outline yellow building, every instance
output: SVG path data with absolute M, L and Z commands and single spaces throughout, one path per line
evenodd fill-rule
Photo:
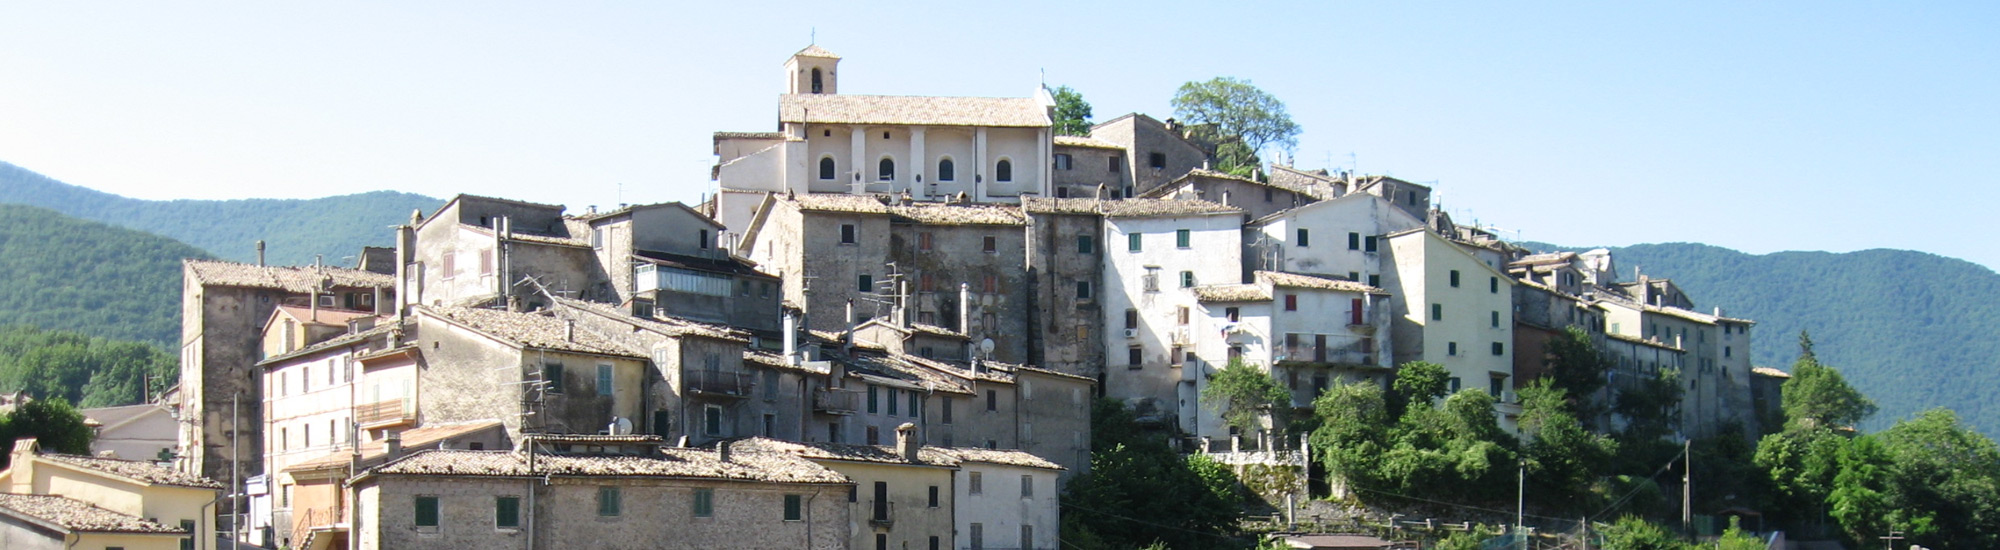
M 0 534 L 0 548 L 17 549 L 60 548 L 90 549 L 123 548 L 128 550 L 214 548 L 215 532 L 209 517 L 223 487 L 217 482 L 148 462 L 40 452 L 37 439 L 17 440 L 7 469 L 0 472 Z

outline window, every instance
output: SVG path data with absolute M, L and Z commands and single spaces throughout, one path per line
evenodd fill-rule
M 1227 321 L 1233 323 L 1240 322 L 1240 309 L 1237 307 L 1228 307 L 1225 309 Z
M 866 409 L 869 414 L 875 414 L 879 412 L 879 395 L 880 387 L 873 385 L 869 385 L 867 389 L 867 405 Z
M 1113 156 L 1108 159 L 1108 171 L 1114 174 L 1120 173 L 1122 162 L 1122 156 Z
M 1139 322 L 1139 313 L 1137 309 L 1127 308 L 1125 315 L 1125 324 L 1124 328 L 1130 329 L 1134 329 L 1138 328 Z
M 510 496 L 496 496 L 495 501 L 495 528 L 510 529 L 520 527 L 520 497 Z
M 821 180 L 831 180 L 835 179 L 836 171 L 836 165 L 835 161 L 831 156 L 820 158 L 818 165 L 818 178 Z
M 414 519 L 415 525 L 420 528 L 437 528 L 440 523 L 440 508 L 439 497 L 435 496 L 415 496 Z
M 907 400 L 908 400 L 906 409 L 909 415 L 914 418 L 921 418 L 920 409 L 922 401 L 922 395 L 915 391 L 906 392 Z
M 940 397 L 941 412 L 940 422 L 947 425 L 952 424 L 953 418 L 954 400 L 950 397 Z
M 1497 356 L 1504 355 L 1504 344 L 1501 342 L 1493 342 L 1491 345 L 1491 354 Z
M 940 537 L 934 535 L 928 537 L 928 550 L 940 550 L 941 546 L 940 547 L 941 542 Z
M 1370 286 L 1380 288 L 1381 284 L 1380 274 L 1371 274 L 1367 276 L 1367 284 Z
M 891 181 L 894 179 L 895 167 L 895 163 L 892 158 L 884 157 L 878 163 L 878 170 L 877 177 L 879 181 Z
M 714 513 L 714 496 L 713 489 L 703 488 L 694 489 L 692 506 L 694 517 L 713 517 Z
M 929 251 L 933 250 L 934 244 L 934 235 L 930 232 L 920 232 L 918 235 L 918 249 L 921 251 Z
M 1450 377 L 1448 380 L 1448 391 L 1452 393 L 1458 392 L 1461 388 L 1461 379 L 1458 377 Z
M 810 85 L 811 93 L 818 94 L 823 93 L 824 88 L 823 85 L 822 71 L 818 68 L 812 68 L 810 75 Z
M 1286 294 L 1284 298 L 1285 308 L 1286 311 L 1297 311 L 1298 307 L 1297 295 L 1293 294 Z
M 1076 281 L 1076 298 L 1080 300 L 1087 300 L 1092 298 L 1092 292 L 1091 283 L 1088 281 Z
M 986 408 L 988 412 L 997 411 L 997 391 L 989 389 L 986 393 Z
M 788 494 L 784 496 L 784 510 L 783 521 L 803 521 L 803 500 L 801 495 L 793 494 Z
M 887 388 L 887 415 L 892 417 L 898 415 L 900 394 L 900 390 L 896 388 Z
M 1166 165 L 1166 155 L 1162 153 L 1149 153 L 1149 167 L 1156 169 L 1163 169 Z
M 1452 356 L 1458 356 L 1458 347 L 1456 342 L 1448 342 L 1447 355 Z
M 876 481 L 873 485 L 873 511 L 872 518 L 879 520 L 890 520 L 890 500 L 887 482 L 883 481 Z
M 1300 228 L 1296 230 L 1296 245 L 1299 247 L 1309 247 L 1309 230 L 1304 228 Z
M 1494 328 L 1500 328 L 1500 313 L 1497 311 L 1491 311 L 1491 326 Z
M 974 495 L 983 494 L 983 480 L 982 473 L 977 471 L 968 472 L 968 493 Z
M 1134 252 L 1138 252 L 1142 250 L 1142 233 L 1132 233 L 1127 235 L 1128 239 L 1128 251 Z
M 1347 275 L 1346 279 L 1351 281 L 1360 282 L 1361 280 L 1359 272 L 1350 271 Z
M 1012 182 L 1012 164 L 1010 160 L 1003 158 L 996 163 L 995 170 L 995 180 L 998 182 Z
M 1489 394 L 1497 397 L 1503 395 L 1504 378 L 1496 376 L 1489 379 Z
M 1185 229 L 1180 229 L 1176 231 L 1176 246 L 1183 249 L 1190 248 L 1191 244 L 1191 230 Z
M 1350 232 L 1348 235 L 1348 250 L 1359 250 L 1361 247 L 1361 235 L 1357 232 Z
M 983 249 L 982 247 L 983 252 L 990 253 L 997 253 L 997 237 L 993 236 L 985 236 L 982 241 Z
M 932 508 L 936 508 L 940 507 L 940 486 L 932 485 L 928 487 L 927 507 Z
M 1072 166 L 1072 160 L 1071 155 L 1067 154 L 1058 153 L 1053 155 L 1053 168 L 1059 170 L 1070 170 Z
M 608 396 L 613 395 L 614 388 L 613 375 L 613 367 L 609 364 L 597 364 L 597 395 L 602 396 Z
M 1438 303 L 1433 303 L 1431 306 L 1431 320 L 1436 321 L 1442 320 L 1442 305 Z
M 1489 292 L 1497 294 L 1499 288 L 1498 283 L 1498 277 L 1489 277 Z
M 1460 272 L 1457 270 L 1449 270 L 1449 285 L 1455 288 L 1460 286 Z
M 1020 475 L 1021 489 L 1021 498 L 1032 498 L 1034 494 L 1033 476 L 1029 475 Z
M 878 533 L 875 537 L 875 546 L 876 550 L 889 550 L 888 534 Z
M 1139 346 L 1133 346 L 1128 349 L 1128 365 L 1132 368 L 1138 368 L 1142 366 L 1143 352 L 1143 348 Z
M 840 229 L 840 244 L 856 244 L 856 228 L 854 224 L 841 224 Z
M 1033 537 L 1033 527 L 1030 525 L 1021 525 L 1019 548 L 1023 550 L 1034 550 Z
M 1180 288 L 1189 288 L 1195 285 L 1195 279 L 1193 271 L 1182 271 L 1180 274 Z
M 722 435 L 723 413 L 721 407 L 711 405 L 704 408 L 704 431 L 705 435 L 714 436 Z
M 1177 306 L 1176 311 L 1178 324 L 1184 326 L 1189 324 L 1190 320 L 1190 308 L 1186 306 Z
M 1274 196 L 1273 189 L 1267 187 L 1263 189 L 1264 195 L 1264 201 L 1269 203 L 1274 201 Z
M 862 274 L 857 277 L 857 292 L 867 293 L 873 290 L 872 274 Z
M 1377 252 L 1378 247 L 1377 243 L 1378 239 L 1374 236 L 1367 236 L 1363 238 L 1364 252 Z
M 935 177 L 937 181 L 949 182 L 955 180 L 955 164 L 951 158 L 946 157 L 939 160 Z
M 1077 253 L 1086 255 L 1094 253 L 1094 239 L 1088 235 L 1079 235 L 1077 238 Z
M 999 282 L 1000 280 L 998 275 L 989 274 L 982 277 L 982 293 L 998 293 L 1000 286 Z

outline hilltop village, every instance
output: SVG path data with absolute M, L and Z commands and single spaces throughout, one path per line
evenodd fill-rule
M 1293 461 L 1300 442 L 1229 424 L 1200 398 L 1218 369 L 1238 363 L 1268 372 L 1302 409 L 1337 382 L 1389 383 L 1399 365 L 1420 361 L 1444 366 L 1450 388 L 1488 391 L 1500 426 L 1512 432 L 1523 409 L 1515 389 L 1544 374 L 1547 341 L 1581 328 L 1613 366 L 1606 390 L 1678 372 L 1681 437 L 1709 436 L 1728 423 L 1755 424 L 1770 372 L 1752 372 L 1749 331 L 1756 323 L 1701 306 L 1669 280 L 1620 271 L 1607 251 L 1536 254 L 1443 213 L 1428 186 L 1383 176 L 1269 165 L 1247 178 L 1208 169 L 1209 157 L 1176 121 L 1133 112 L 1095 125 L 1086 137 L 1054 135 L 1050 94 L 1013 98 L 840 95 L 838 56 L 813 45 L 785 61 L 776 132 L 715 132 L 712 192 L 704 201 L 579 209 L 464 193 L 394 229 L 394 247 L 367 248 L 353 265 L 274 266 L 199 260 L 185 262 L 177 452 L 170 466 L 145 471 L 180 488 L 241 487 L 246 496 L 212 506 L 217 525 L 182 523 L 198 543 L 240 521 L 243 542 L 287 548 L 538 548 L 585 540 L 606 548 L 1057 548 L 1062 484 L 1090 469 L 1091 405 L 1114 399 L 1180 449 L 1236 464 Z

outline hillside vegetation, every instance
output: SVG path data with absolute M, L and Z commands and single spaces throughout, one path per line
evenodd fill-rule
M 23 324 L 44 328 L 74 331 L 96 337 L 146 342 L 172 350 L 177 343 L 180 329 L 181 267 L 182 258 L 210 258 L 206 252 L 158 235 L 77 219 L 46 209 L 31 206 L 0 204 L 0 326 Z
M 0 203 L 27 204 L 51 209 L 75 217 L 100 221 L 169 237 L 208 251 L 223 259 L 246 262 L 255 261 L 254 242 L 267 241 L 266 262 L 279 265 L 302 265 L 314 262 L 316 254 L 324 254 L 327 264 L 350 265 L 363 246 L 393 246 L 393 235 L 387 227 L 408 222 L 413 209 L 436 209 L 443 201 L 415 194 L 382 191 L 305 200 L 293 199 L 195 200 L 154 201 L 134 199 L 67 184 L 11 164 L 0 162 Z
M 1936 406 L 1954 409 L 1966 424 L 1990 436 L 2000 435 L 2000 406 L 1985 393 L 2000 383 L 2000 341 L 1991 334 L 2000 324 L 2000 274 L 1972 262 L 1914 251 L 1878 249 L 1845 253 L 1789 252 L 1755 255 L 1703 244 L 1671 243 L 1612 248 L 1622 279 L 1630 280 L 1635 266 L 1651 277 L 1670 278 L 1688 292 L 1702 311 L 1721 305 L 1729 316 L 1757 320 L 1752 336 L 1757 366 L 1785 367 L 1797 356 L 1797 337 L 1802 329 L 1811 331 L 1821 361 L 1839 367 L 1856 387 L 1878 403 L 1882 410 L 1862 426 L 1872 432 Z

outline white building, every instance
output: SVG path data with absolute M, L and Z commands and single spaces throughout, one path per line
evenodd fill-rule
M 1370 380 L 1385 384 L 1393 373 L 1389 296 L 1381 289 L 1346 280 L 1279 272 L 1258 271 L 1251 283 L 1196 286 L 1193 290 L 1199 303 L 1195 353 L 1206 360 L 1199 367 L 1209 375 L 1236 359 L 1270 373 L 1290 392 L 1292 407 L 1310 407 L 1313 399 L 1337 381 Z M 1181 411 L 1182 422 L 1195 435 L 1223 442 L 1238 434 L 1207 407 L 1187 407 Z M 1207 376 L 1194 377 L 1194 390 L 1197 396 L 1206 385 Z M 1261 442 L 1262 437 L 1245 437 Z
M 1414 360 L 1441 364 L 1451 373 L 1449 391 L 1471 388 L 1482 389 L 1500 399 L 1501 426 L 1513 432 L 1520 409 L 1514 390 L 1511 343 L 1513 339 L 1512 278 L 1428 229 L 1412 229 L 1386 236 L 1383 285 L 1391 294 L 1397 318 L 1393 324 L 1395 364 L 1400 365 Z
M 1241 214 L 1238 209 L 1200 200 L 1130 199 L 1103 203 L 1104 276 L 1102 298 L 1104 347 L 1107 357 L 1103 386 L 1107 396 L 1127 402 L 1143 420 L 1163 421 L 1177 418 L 1180 410 L 1198 403 L 1193 382 L 1196 372 L 1183 370 L 1195 343 L 1194 322 L 1199 304 L 1192 289 L 1203 284 L 1240 283 Z
M 955 548 L 962 549 L 1018 548 L 1059 550 L 1060 514 L 1058 478 L 1063 468 L 1051 462 L 1023 451 L 955 447 L 942 450 L 959 460 L 957 469 L 953 472 Z
M 1385 235 L 1426 226 L 1423 221 L 1381 196 L 1363 193 L 1353 193 L 1274 213 L 1248 223 L 1246 261 L 1253 269 L 1315 274 L 1344 278 L 1381 288 L 1381 275 L 1386 267 L 1382 262 Z
M 731 247 L 749 224 L 764 193 L 908 193 L 920 201 L 964 194 L 975 202 L 1017 203 L 1022 195 L 1050 196 L 1051 98 L 1044 90 L 1031 97 L 1011 98 L 838 95 L 837 55 L 813 45 L 793 55 L 785 65 L 787 92 L 779 97 L 779 132 L 719 132 L 713 137 L 718 164 L 713 174 L 719 188 L 714 216 L 728 228 L 721 243 Z

